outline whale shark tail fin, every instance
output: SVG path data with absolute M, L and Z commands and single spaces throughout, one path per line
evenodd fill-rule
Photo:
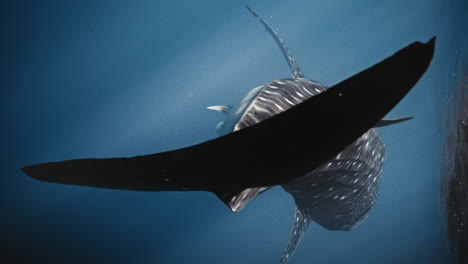
M 303 235 L 307 229 L 307 228 L 310 223 L 311 218 L 307 216 L 305 211 L 300 209 L 299 207 L 296 207 L 293 226 L 287 246 L 279 262 L 281 264 L 285 264 L 295 251 L 302 238 Z

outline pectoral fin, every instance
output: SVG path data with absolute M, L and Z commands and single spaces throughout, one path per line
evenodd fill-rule
M 403 117 L 405 118 L 389 119 L 383 119 L 378 122 L 375 126 L 376 127 L 381 127 L 395 124 L 409 120 L 410 120 L 414 117 Z
M 225 191 L 215 191 L 215 193 L 218 197 L 220 199 L 234 212 L 239 212 L 252 200 L 258 195 L 263 192 L 271 188 L 272 187 L 257 187 L 255 188 L 248 188 L 241 191 L 235 191 L 231 190 Z
M 216 105 L 215 106 L 211 106 L 207 107 L 207 109 L 221 112 L 224 114 L 230 113 L 229 112 L 232 108 L 233 106 Z

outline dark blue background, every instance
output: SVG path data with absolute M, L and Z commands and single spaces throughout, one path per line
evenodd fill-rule
M 273 40 L 242 5 L 247 2 L 271 23 L 286 42 L 308 78 L 332 85 L 378 62 L 413 41 L 426 41 L 434 35 L 438 35 L 436 55 L 429 71 L 413 90 L 388 117 L 415 116 L 412 121 L 382 129 L 382 134 L 389 151 L 382 181 L 381 198 L 368 219 L 352 232 L 332 232 L 312 223 L 291 263 L 446 263 L 450 259 L 443 218 L 439 204 L 439 182 L 440 152 L 443 141 L 442 127 L 450 78 L 458 78 L 449 66 L 459 59 L 455 49 L 466 4 L 463 0 L 315 1 L 306 0 L 276 1 L 169 0 L 165 1 L 2 1 L 2 21 L 1 149 L 0 256 L 10 263 L 273 263 L 277 262 L 287 242 L 293 218 L 294 204 L 292 198 L 277 187 L 252 201 L 241 213 L 231 213 L 213 194 L 200 192 L 146 193 L 60 185 L 35 181 L 18 170 L 24 165 L 75 158 L 130 156 L 160 152 L 198 143 L 215 137 L 215 126 L 223 116 L 205 109 L 208 105 L 237 103 L 250 89 L 263 83 L 290 75 L 287 65 Z

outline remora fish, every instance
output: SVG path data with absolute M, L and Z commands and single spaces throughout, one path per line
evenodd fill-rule
M 295 199 L 296 207 L 293 227 L 287 247 L 279 263 L 286 263 L 288 258 L 292 255 L 311 221 L 316 222 L 327 229 L 334 230 L 351 230 L 357 226 L 366 219 L 378 199 L 380 179 L 386 154 L 385 147 L 381 139 L 377 128 L 372 128 L 336 156 L 321 166 L 301 177 L 280 185 Z M 258 14 L 246 5 L 247 9 L 260 21 L 273 38 L 281 50 L 290 68 L 293 78 L 281 79 L 259 86 L 251 90 L 237 107 L 219 105 L 207 107 L 209 109 L 219 111 L 226 115 L 225 120 L 219 123 L 216 128 L 218 134 L 223 135 L 239 130 L 258 123 L 286 110 L 328 89 L 322 84 L 305 78 L 303 73 L 287 46 L 272 27 Z M 244 208 L 246 204 L 259 194 L 271 188 L 267 186 L 246 189 L 239 193 L 218 193 L 218 195 L 233 211 L 238 212 Z M 411 117 L 381 120 L 375 127 L 388 125 L 411 119 Z
M 253 189 L 261 190 L 276 185 L 281 185 L 287 190 L 297 190 L 307 196 L 310 191 L 295 187 L 295 183 L 301 182 L 300 178 L 315 170 L 321 170 L 340 153 L 344 153 L 346 148 L 361 141 L 367 132 L 378 124 L 387 113 L 406 95 L 422 76 L 427 69 L 433 56 L 435 41 L 433 37 L 428 43 L 415 42 L 381 62 L 331 87 L 300 102 L 294 102 L 289 109 L 278 113 L 255 124 L 248 124 L 236 131 L 206 142 L 181 149 L 148 155 L 124 158 L 82 159 L 32 165 L 21 168 L 25 173 L 39 180 L 58 183 L 107 188 L 148 191 L 178 191 L 197 190 L 213 192 L 235 211 L 239 196 L 244 202 L 252 199 L 242 198 Z M 313 206 L 301 205 L 302 201 L 307 202 L 310 198 L 296 199 L 301 219 L 312 219 L 325 226 L 329 218 L 326 209 L 322 215 L 308 212 L 316 206 L 326 205 L 332 214 L 336 209 L 331 208 L 342 196 L 333 199 L 323 198 L 328 194 L 316 192 L 322 195 L 322 203 Z M 304 90 L 303 97 L 317 83 L 301 78 L 302 74 L 296 64 L 289 65 L 297 78 L 274 81 L 277 85 L 288 84 Z M 346 185 L 348 181 L 336 182 L 340 178 L 323 174 L 320 190 L 327 183 L 338 189 Z M 335 220 L 330 228 L 344 228 L 349 225 Z M 349 169 L 337 161 L 331 165 L 338 169 Z M 265 91 L 264 87 L 255 89 L 249 95 L 253 97 L 261 90 Z M 356 192 L 365 194 L 367 192 L 362 185 Z M 378 171 L 370 171 L 374 179 Z M 260 110 L 251 114 L 262 116 Z M 350 210 L 359 210 L 359 208 L 345 207 Z M 341 190 L 335 194 L 349 193 Z M 361 163 L 347 165 L 356 167 Z M 355 214 L 353 219 L 362 217 Z M 376 139 L 378 135 L 370 135 Z M 308 225 L 302 223 L 301 228 Z

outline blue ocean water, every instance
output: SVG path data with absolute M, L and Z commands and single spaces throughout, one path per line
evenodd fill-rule
M 454 73 L 449 67 L 455 59 L 467 60 L 454 52 L 462 26 L 467 5 L 463 1 L 419 0 L 290 1 L 190 1 L 186 0 L 158 1 L 46 1 L 4 1 L 4 61 L 1 96 L 2 135 L 0 248 L 5 259 L 17 263 L 277 263 L 287 243 L 294 215 L 294 202 L 281 188 L 274 188 L 255 199 L 241 213 L 233 213 L 212 194 L 203 192 L 167 192 L 155 193 L 100 189 L 39 182 L 28 177 L 18 169 L 24 165 L 77 158 L 129 156 L 154 153 L 196 144 L 216 137 L 215 125 L 224 118 L 220 114 L 206 110 L 206 105 L 235 104 L 252 88 L 272 80 L 291 76 L 289 70 L 279 50 L 268 34 L 244 7 L 246 2 L 267 19 L 287 43 L 306 76 L 330 86 L 378 62 L 414 41 L 426 41 L 437 34 L 436 55 L 427 73 L 405 99 L 388 116 L 392 118 L 414 116 L 413 120 L 380 130 L 388 152 L 381 185 L 380 199 L 367 220 L 351 232 L 330 231 L 312 223 L 290 263 L 448 263 L 452 262 L 440 196 L 440 179 L 441 149 L 445 142 L 443 128 L 449 90 L 447 79 Z

